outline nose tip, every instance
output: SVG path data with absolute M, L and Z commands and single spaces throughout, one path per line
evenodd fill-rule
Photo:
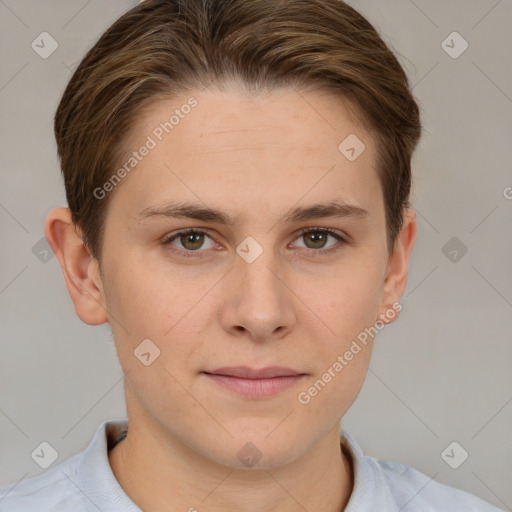
M 225 302 L 221 316 L 224 328 L 237 335 L 248 334 L 255 340 L 264 340 L 270 337 L 283 337 L 291 330 L 295 322 L 295 317 L 290 292 L 276 272 L 269 267 L 270 262 L 261 255 L 250 263 L 242 260 L 237 267 L 237 271 L 233 273 L 227 286 L 229 299 Z M 247 242 L 250 253 L 251 249 L 251 242 Z

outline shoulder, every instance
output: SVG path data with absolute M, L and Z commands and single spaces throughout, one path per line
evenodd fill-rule
M 0 512 L 51 512 L 62 511 L 85 512 L 103 510 L 140 511 L 127 496 L 117 482 L 109 464 L 108 451 L 127 431 L 127 420 L 107 420 L 100 425 L 86 449 L 70 457 L 44 473 L 30 478 L 23 478 L 18 482 L 0 488 Z
M 356 440 L 346 431 L 342 429 L 342 448 L 346 449 L 351 456 L 354 473 L 354 488 L 345 512 L 358 512 L 364 510 L 377 510 L 389 512 L 451 512 L 455 511 L 474 512 L 502 512 L 501 510 L 470 493 L 441 483 L 410 466 L 403 463 L 381 460 L 365 455 Z
M 437 512 L 451 512 L 455 510 L 462 510 L 466 512 L 501 512 L 498 508 L 470 493 L 441 483 L 410 466 L 405 464 L 391 461 L 383 461 L 368 457 L 374 465 L 376 470 L 381 474 L 386 483 L 393 500 L 398 504 L 403 512 L 424 512 L 428 511 Z
M 77 454 L 66 460 L 59 465 L 38 476 L 24 479 L 11 485 L 0 487 L 0 512 L 32 512 L 36 510 L 40 512 L 46 512 L 60 510 L 71 510 L 79 512 L 86 509 L 83 494 L 75 483 L 77 464 L 81 454 Z

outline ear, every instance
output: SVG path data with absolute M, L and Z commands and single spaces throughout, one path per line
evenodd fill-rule
M 63 273 L 68 291 L 74 304 L 77 315 L 85 323 L 91 325 L 99 325 L 108 321 L 108 316 L 105 307 L 104 293 L 100 275 L 98 261 L 94 259 L 80 237 L 74 223 L 72 222 L 70 208 L 54 208 L 47 216 L 45 226 L 45 235 L 59 262 Z
M 386 324 L 392 323 L 398 316 L 401 307 L 393 306 L 398 304 L 406 288 L 409 269 L 409 260 L 416 239 L 417 229 L 416 212 L 411 208 L 407 208 L 404 213 L 404 221 L 401 230 L 396 239 L 394 248 L 388 262 L 388 269 L 382 289 L 381 304 L 377 320 Z

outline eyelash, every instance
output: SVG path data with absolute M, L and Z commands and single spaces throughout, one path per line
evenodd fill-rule
M 207 231 L 196 229 L 198 228 L 190 228 L 175 232 L 165 237 L 161 240 L 161 244 L 169 247 L 174 240 L 183 235 L 196 234 L 204 234 L 213 239 Z M 299 239 L 302 235 L 313 232 L 331 235 L 333 237 L 344 245 L 346 242 L 345 238 L 338 233 L 328 228 L 314 227 L 309 227 L 300 229 L 298 236 L 294 240 Z M 198 251 L 185 250 L 173 247 L 172 251 L 189 257 L 201 257 L 200 253 L 205 251 L 197 250 Z M 327 249 L 308 249 L 311 251 L 315 251 L 321 253 L 320 255 L 328 255 L 341 249 L 340 244 L 335 244 L 334 246 Z

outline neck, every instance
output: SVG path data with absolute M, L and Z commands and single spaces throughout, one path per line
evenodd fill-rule
M 352 462 L 340 445 L 340 429 L 338 425 L 333 429 L 310 450 L 286 465 L 270 469 L 234 469 L 205 458 L 174 440 L 164 439 L 154 432 L 145 431 L 129 423 L 128 435 L 109 452 L 109 461 L 115 476 L 124 491 L 139 508 L 156 512 L 200 511 L 218 512 L 228 510 L 236 510 L 240 512 L 265 512 L 272 510 L 283 512 L 302 512 L 306 510 L 322 510 L 326 512 L 339 512 L 344 510 L 349 500 L 353 485 Z

